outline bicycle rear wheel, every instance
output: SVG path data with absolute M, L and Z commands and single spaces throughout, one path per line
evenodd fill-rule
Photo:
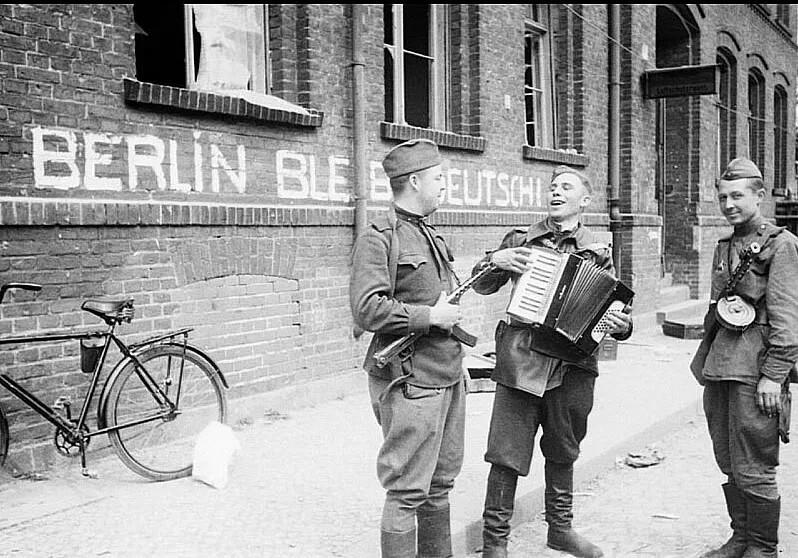
M 213 365 L 202 355 L 187 347 L 183 358 L 183 347 L 176 345 L 155 345 L 137 356 L 150 376 L 176 407 L 176 413 L 165 413 L 137 375 L 134 362 L 127 363 L 109 383 L 108 396 L 102 412 L 105 426 L 111 428 L 160 414 L 162 418 L 110 431 L 109 437 L 118 456 L 125 465 L 138 474 L 156 481 L 170 480 L 190 475 L 192 471 L 194 441 L 200 431 L 212 421 L 224 422 L 227 410 L 226 396 L 222 382 Z
M 8 424 L 2 407 L 0 407 L 0 467 L 3 466 L 7 455 L 9 442 L 9 435 Z

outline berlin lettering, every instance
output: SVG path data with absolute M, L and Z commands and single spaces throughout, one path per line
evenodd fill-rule
M 34 183 L 37 188 L 64 190 L 82 189 L 99 191 L 150 190 L 236 194 L 271 194 L 279 199 L 347 203 L 352 199 L 350 158 L 333 155 L 325 157 L 288 150 L 277 150 L 274 154 L 274 192 L 259 176 L 257 193 L 251 184 L 248 190 L 247 155 L 245 145 L 220 146 L 207 140 L 201 132 L 195 131 L 189 144 L 172 139 L 165 140 L 153 135 L 118 135 L 32 127 Z M 541 207 L 543 203 L 542 180 L 538 177 L 512 175 L 490 169 L 470 170 L 443 165 L 447 187 L 444 203 L 453 207 Z M 379 161 L 369 161 L 369 196 L 372 201 L 389 201 L 391 197 L 390 185 Z

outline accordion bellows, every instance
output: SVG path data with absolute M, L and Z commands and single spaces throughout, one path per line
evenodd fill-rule
M 531 246 L 532 267 L 517 280 L 506 311 L 513 319 L 532 325 L 535 330 L 532 336 L 532 349 L 571 362 L 577 362 L 592 355 L 607 332 L 608 327 L 607 316 L 613 312 L 619 312 L 632 303 L 634 292 L 608 272 L 601 269 L 590 261 L 574 254 L 562 253 L 546 248 Z

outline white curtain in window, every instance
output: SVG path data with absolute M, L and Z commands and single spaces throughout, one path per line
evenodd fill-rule
M 192 9 L 197 30 L 201 38 L 200 61 L 195 87 L 199 89 L 212 91 L 247 90 L 265 92 L 266 78 L 266 65 L 264 19 L 264 6 L 260 4 L 193 4 Z

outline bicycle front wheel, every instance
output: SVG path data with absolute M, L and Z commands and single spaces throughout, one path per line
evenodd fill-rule
M 227 410 L 226 396 L 222 382 L 213 365 L 203 356 L 189 347 L 185 348 L 177 345 L 155 345 L 137 356 L 147 373 L 175 407 L 174 413 L 161 406 L 136 372 L 135 363 L 129 362 L 110 382 L 106 403 L 101 411 L 106 427 L 119 429 L 109 431 L 109 437 L 118 456 L 125 465 L 138 474 L 156 481 L 170 480 L 191 475 L 194 443 L 199 432 L 212 421 L 224 422 Z M 148 417 L 160 417 L 140 424 L 134 424 Z

